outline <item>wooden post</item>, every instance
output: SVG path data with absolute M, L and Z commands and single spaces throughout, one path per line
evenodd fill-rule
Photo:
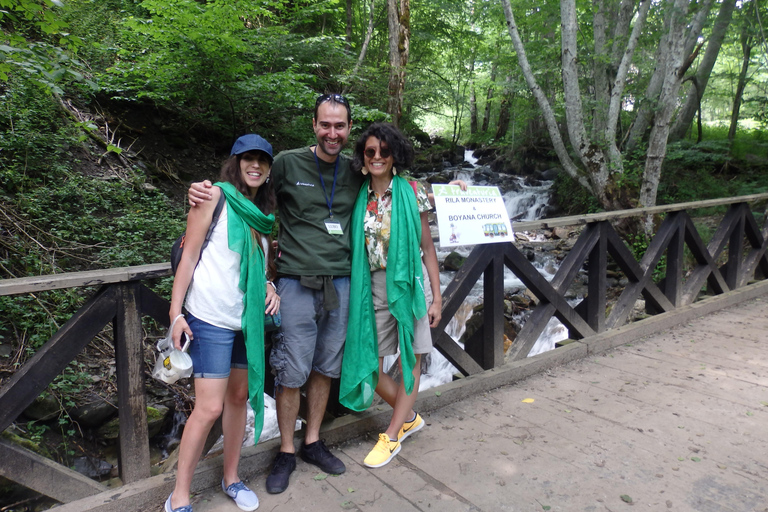
M 670 301 L 676 308 L 682 306 L 682 276 L 684 261 L 685 227 L 685 213 L 675 212 L 669 215 L 675 218 L 677 226 L 669 244 L 667 251 L 666 270 L 662 290 Z
M 590 327 L 596 332 L 601 332 L 605 330 L 606 295 L 607 285 L 607 281 L 606 277 L 607 267 L 607 242 L 606 229 L 611 228 L 607 221 L 603 221 L 598 224 L 599 228 L 599 237 L 597 242 L 589 254 L 587 267 L 588 279 L 588 292 L 587 296 L 584 300 L 586 304 L 586 319 Z
M 728 242 L 728 261 L 725 267 L 725 279 L 728 286 L 732 291 L 738 287 L 742 264 L 742 247 L 744 239 L 745 225 L 744 212 L 749 210 L 745 203 L 731 206 L 741 214 L 736 221 L 732 231 L 731 231 Z
M 484 369 L 491 369 L 504 363 L 503 345 L 504 327 L 504 250 L 503 243 L 490 244 L 488 250 L 492 252 L 492 258 L 483 273 L 484 279 L 483 338 L 483 350 L 482 365 Z
M 144 385 L 143 334 L 138 303 L 139 283 L 127 283 L 119 286 L 117 313 L 114 323 L 115 355 L 117 372 L 119 423 L 119 473 L 124 484 L 150 477 L 150 464 L 145 386 Z

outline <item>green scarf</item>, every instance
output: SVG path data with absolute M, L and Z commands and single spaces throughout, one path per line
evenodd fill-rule
M 415 357 L 413 352 L 414 320 L 423 317 L 427 312 L 424 293 L 420 251 L 421 233 L 421 222 L 415 195 L 410 184 L 400 176 L 394 176 L 392 183 L 392 203 L 390 240 L 387 258 L 386 281 L 389 310 L 397 321 L 400 353 L 405 389 L 410 396 L 414 386 L 413 369 Z M 378 380 L 378 340 L 372 299 L 370 267 L 365 243 L 364 222 L 368 198 L 369 179 L 365 181 L 359 193 L 354 207 L 350 233 L 352 264 L 350 286 L 350 302 L 347 333 L 340 384 L 340 404 L 356 411 L 362 411 L 370 407 Z
M 230 182 L 216 182 L 216 186 L 220 187 L 226 198 L 228 206 L 228 248 L 241 255 L 239 288 L 244 292 L 243 311 L 241 322 L 245 343 L 248 362 L 248 377 L 249 399 L 255 415 L 254 428 L 254 437 L 257 443 L 263 426 L 264 404 L 263 394 L 265 365 L 264 342 L 264 323 L 266 290 L 265 257 L 261 243 L 255 243 L 250 227 L 263 234 L 271 233 L 275 218 L 273 214 L 264 215 L 255 204 L 236 189 Z

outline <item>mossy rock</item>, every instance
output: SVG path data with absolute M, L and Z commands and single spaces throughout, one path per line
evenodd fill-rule
M 13 433 L 7 430 L 0 433 L 0 438 L 10 442 L 37 454 L 50 459 L 52 457 L 48 450 L 43 446 L 39 445 L 33 441 Z
M 153 407 L 147 406 L 147 419 L 148 423 L 149 437 L 157 434 L 162 427 L 165 417 L 168 412 L 168 408 L 164 406 Z M 108 442 L 113 442 L 117 440 L 119 436 L 119 416 L 101 426 L 97 431 L 98 436 Z

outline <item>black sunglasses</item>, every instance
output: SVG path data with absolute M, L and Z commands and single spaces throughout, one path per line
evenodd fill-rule
M 378 152 L 381 157 L 385 159 L 391 156 L 393 154 L 389 148 L 378 148 Z M 375 157 L 377 152 L 377 148 L 370 147 L 364 150 L 364 155 L 370 159 Z
M 316 107 L 323 103 L 327 101 L 332 101 L 343 105 L 349 107 L 349 103 L 345 97 L 339 94 L 322 94 L 316 101 Z

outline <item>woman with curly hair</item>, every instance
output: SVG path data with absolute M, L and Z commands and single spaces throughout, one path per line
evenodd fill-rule
M 396 127 L 388 123 L 377 123 L 370 126 L 359 138 L 355 147 L 352 167 L 368 176 L 359 193 L 352 218 L 351 233 L 352 268 L 350 296 L 359 300 L 351 300 L 341 382 L 340 400 L 343 405 L 357 411 L 365 410 L 371 404 L 374 389 L 393 409 L 391 420 L 385 432 L 379 434 L 379 440 L 363 462 L 367 467 L 380 467 L 388 463 L 400 450 L 403 439 L 424 427 L 424 420 L 412 409 L 418 393 L 421 355 L 432 350 L 430 327 L 438 326 L 441 316 L 442 299 L 440 289 L 438 261 L 426 214 L 431 208 L 426 191 L 421 183 L 410 183 L 397 173 L 411 166 L 414 154 L 411 144 Z M 383 358 L 399 353 L 403 380 L 399 384 L 383 371 Z

